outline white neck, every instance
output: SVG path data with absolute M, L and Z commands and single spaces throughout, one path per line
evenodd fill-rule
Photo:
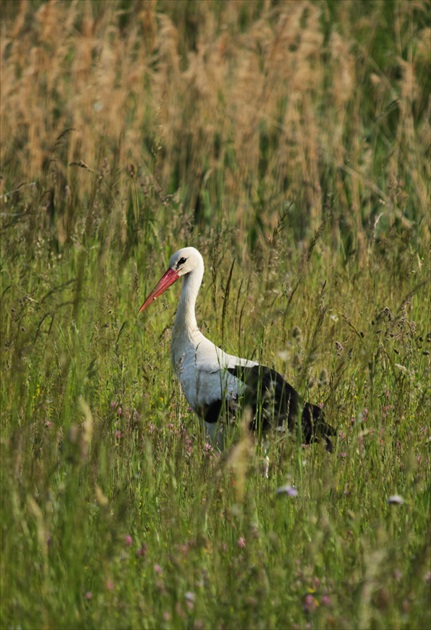
M 204 269 L 199 267 L 184 276 L 181 296 L 176 315 L 173 333 L 174 337 L 179 334 L 186 335 L 191 341 L 199 330 L 197 324 L 195 313 L 195 306 L 197 297 L 202 281 Z

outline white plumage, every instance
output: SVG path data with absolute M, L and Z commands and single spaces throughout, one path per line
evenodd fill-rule
M 172 364 L 188 402 L 197 415 L 203 419 L 209 436 L 213 436 L 221 418 L 228 421 L 246 405 L 252 408 L 251 428 L 265 430 L 273 426 L 279 427 L 285 424 L 290 430 L 300 414 L 301 402 L 297 393 L 278 373 L 255 362 L 225 353 L 202 334 L 197 325 L 195 314 L 196 299 L 203 279 L 204 263 L 200 252 L 191 246 L 178 250 L 171 258 L 168 269 L 140 308 L 140 312 L 146 308 L 179 278 L 183 276 L 183 285 L 172 334 L 171 351 Z M 323 420 L 323 413 L 318 406 L 305 403 L 302 413 L 302 429 L 306 442 L 311 441 L 315 435 L 315 427 L 325 437 L 329 450 L 331 446 L 329 436 L 335 433 Z

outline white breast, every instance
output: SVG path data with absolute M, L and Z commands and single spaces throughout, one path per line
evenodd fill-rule
M 226 400 L 237 399 L 243 392 L 245 386 L 239 379 L 228 372 L 227 368 L 237 366 L 254 366 L 258 363 L 230 355 L 219 348 L 197 331 L 193 340 L 182 337 L 173 338 L 171 350 L 171 358 L 175 372 L 180 382 L 185 395 L 191 407 L 196 411 L 200 408 L 217 400 Z

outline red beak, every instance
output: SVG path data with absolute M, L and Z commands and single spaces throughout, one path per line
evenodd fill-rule
M 159 281 L 156 286 L 146 299 L 140 308 L 139 313 L 145 310 L 148 306 L 171 286 L 179 277 L 178 273 L 173 268 L 169 268 Z

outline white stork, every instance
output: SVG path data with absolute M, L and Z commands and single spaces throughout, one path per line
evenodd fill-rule
M 195 304 L 204 274 L 204 263 L 200 252 L 191 246 L 178 250 L 171 258 L 168 269 L 142 305 L 139 312 L 143 311 L 178 279 L 183 276 L 183 285 L 172 334 L 171 357 L 174 370 L 180 382 L 187 401 L 196 414 L 203 420 L 208 436 L 214 437 L 222 420 L 228 424 L 246 407 L 251 408 L 250 428 L 262 433 L 272 427 L 281 430 L 293 430 L 301 413 L 302 436 L 305 442 L 309 443 L 317 437 L 322 437 L 326 440 L 327 450 L 332 451 L 331 437 L 336 432 L 325 422 L 323 411 L 317 406 L 310 403 L 303 404 L 298 394 L 291 385 L 287 383 L 279 373 L 254 361 L 241 358 L 228 354 L 216 346 L 202 334 L 198 327 L 195 314 Z

